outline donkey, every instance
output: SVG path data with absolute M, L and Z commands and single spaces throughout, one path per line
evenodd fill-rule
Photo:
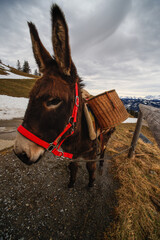
M 20 158 L 20 160 L 29 165 L 38 161 L 42 156 L 46 150 L 46 149 L 58 156 L 62 156 L 75 159 L 82 157 L 87 160 L 88 159 L 96 159 L 96 140 L 90 140 L 86 121 L 83 108 L 84 102 L 81 91 L 83 84 L 81 79 L 78 75 L 77 70 L 72 60 L 69 42 L 68 27 L 63 13 L 59 7 L 55 4 L 51 8 L 52 30 L 52 41 L 54 53 L 54 57 L 53 58 L 43 45 L 40 39 L 35 25 L 31 22 L 28 23 L 31 37 L 33 52 L 37 64 L 42 75 L 36 82 L 31 91 L 28 106 L 26 110 L 22 125 L 19 127 L 15 142 L 14 149 L 15 154 Z M 69 166 L 70 172 L 70 179 L 68 187 L 73 187 L 75 182 L 78 168 L 78 162 L 70 162 Z M 92 188 L 95 176 L 96 163 L 94 162 L 87 162 L 86 166 L 89 173 L 89 182 L 88 186 Z M 60 151 L 60 145 L 64 152 Z

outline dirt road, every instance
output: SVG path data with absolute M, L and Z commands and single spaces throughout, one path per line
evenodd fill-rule
M 116 203 L 115 198 L 114 191 L 118 186 L 109 170 L 111 164 L 105 163 L 102 177 L 97 170 L 97 177 L 95 186 L 91 189 L 87 189 L 88 178 L 88 174 L 84 163 L 80 165 L 76 184 L 74 189 L 69 190 L 67 186 L 69 178 L 68 164 L 65 160 L 57 159 L 50 153 L 46 153 L 42 160 L 32 166 L 26 166 L 16 157 L 11 149 L 7 151 L 0 152 L 0 181 L 1 189 L 0 204 L 1 208 L 0 213 L 1 218 L 0 227 L 0 240 L 54 240 L 58 239 L 70 240 L 74 239 L 79 240 L 81 239 L 86 240 L 103 239 L 103 234 L 106 228 L 113 219 L 114 209 Z M 16 120 L 15 122 L 1 122 L 1 127 L 17 127 L 20 121 Z M 9 132 L 6 136 L 5 141 L 10 136 Z
M 5 150 L 3 149 L 10 148 L 12 145 L 13 147 L 15 137 L 16 135 L 16 131 L 17 127 L 21 124 L 22 120 L 23 119 L 13 119 L 11 120 L 0 120 L 0 151 Z
M 88 180 L 88 175 L 84 165 L 79 166 L 79 172 L 75 188 L 70 191 L 67 187 L 69 176 L 69 174 L 66 161 L 56 160 L 51 154 L 47 154 L 39 163 L 29 167 L 20 162 L 11 150 L 6 155 L 0 154 L 0 167 L 1 171 L 0 175 L 1 191 L 1 226 L 0 239 L 8 239 L 25 240 L 38 239 L 49 240 L 64 239 L 68 240 L 75 239 L 81 239 L 85 240 L 92 239 L 103 239 L 103 233 L 113 217 L 113 209 L 115 205 L 114 189 L 117 187 L 111 175 L 108 171 L 108 167 L 105 163 L 103 176 L 100 176 L 97 170 L 97 176 L 96 185 L 91 190 L 86 187 Z

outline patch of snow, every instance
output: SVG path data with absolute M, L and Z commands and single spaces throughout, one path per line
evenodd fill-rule
M 137 123 L 137 118 L 129 118 L 127 119 L 122 123 Z
M 16 74 L 15 74 L 11 72 L 6 72 L 9 74 L 7 75 L 0 75 L 0 79 L 32 79 L 35 77 L 28 77 Z
M 3 67 L 1 63 L 2 68 L 7 71 L 10 71 L 10 68 L 9 67 L 4 65 L 3 64 Z
M 0 73 L 0 79 L 32 79 L 35 77 L 29 77 L 16 74 L 15 74 L 11 72 L 11 68 L 7 66 L 3 65 L 5 64 L 0 64 L 0 68 L 1 66 L 5 71 L 7 74 L 8 75 L 2 75 L 4 74 L 1 75 Z
M 0 127 L 0 132 L 2 132 L 6 131 L 6 127 Z
M 23 117 L 28 104 L 29 99 L 28 98 L 16 97 L 12 97 L 5 95 L 0 95 L 0 119 L 3 120 L 9 120 L 15 118 L 21 118 Z

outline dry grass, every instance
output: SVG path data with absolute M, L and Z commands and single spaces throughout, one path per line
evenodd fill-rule
M 117 197 L 118 205 L 116 209 L 117 220 L 106 230 L 105 239 L 132 240 L 138 240 L 149 239 L 156 240 L 160 239 L 160 151 L 151 133 L 148 128 L 143 126 L 142 133 L 152 141 L 153 145 L 144 143 L 143 141 L 139 139 L 136 149 L 135 155 L 133 159 L 128 159 L 126 152 L 113 160 L 113 170 L 120 183 L 120 187 L 116 193 Z M 136 124 L 121 124 L 114 135 L 108 147 L 108 151 L 112 154 L 119 152 L 129 146 L 133 134 L 129 131 L 134 129 Z
M 6 65 L 1 63 L 0 68 L 0 75 L 6 75 L 10 72 L 16 74 L 15 76 L 16 78 L 16 75 L 19 75 L 27 77 L 32 77 L 28 79 L 9 79 L 4 78 L 1 76 L 3 78 L 0 78 L 0 94 L 2 95 L 6 95 L 16 97 L 29 97 L 29 93 L 38 77 L 38 76 L 33 75 L 22 72 L 12 67 L 9 67 L 10 71 L 5 70 Z
M 0 94 L 2 95 L 6 95 L 16 97 L 29 97 L 29 93 L 35 83 L 35 79 L 0 79 Z
M 0 65 L 0 75 L 7 75 L 7 73 L 4 68 Z

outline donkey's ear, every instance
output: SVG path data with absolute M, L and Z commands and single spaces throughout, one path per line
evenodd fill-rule
M 52 25 L 52 40 L 55 58 L 60 68 L 64 74 L 69 75 L 70 75 L 71 65 L 71 56 L 69 42 L 68 29 L 66 21 L 63 13 L 59 7 L 55 4 L 54 3 L 51 9 Z
M 52 58 L 48 51 L 45 48 L 42 43 L 40 39 L 36 28 L 34 24 L 30 22 L 28 22 L 28 24 L 30 31 L 31 38 L 32 42 L 32 46 L 35 59 L 39 67 L 40 72 L 43 73 L 46 67 L 48 62 L 52 60 Z

